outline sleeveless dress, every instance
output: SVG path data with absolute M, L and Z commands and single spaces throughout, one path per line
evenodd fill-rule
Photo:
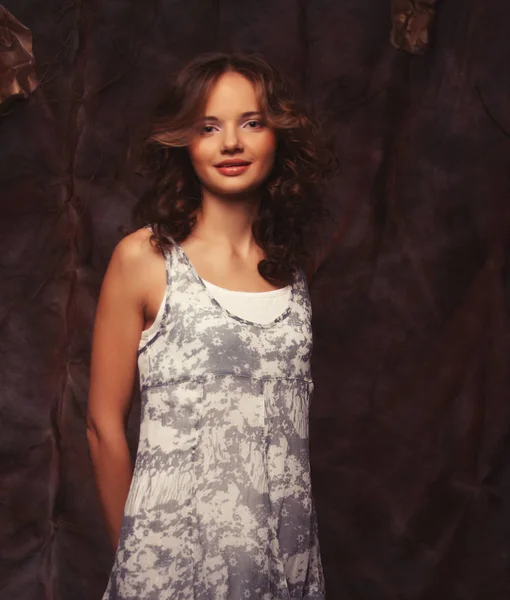
M 180 245 L 176 243 L 165 254 L 167 285 L 160 325 L 139 349 L 138 359 L 142 405 L 140 436 L 133 477 L 125 508 L 118 549 L 103 600 L 321 600 L 325 597 L 316 518 L 311 490 L 308 439 L 309 404 L 313 390 L 310 368 L 312 342 L 310 301 L 305 276 L 300 270 L 293 277 L 287 310 L 271 322 L 262 325 L 233 315 L 213 297 Z

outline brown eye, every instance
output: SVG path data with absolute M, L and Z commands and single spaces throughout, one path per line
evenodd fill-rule
M 251 120 L 246 123 L 247 127 L 253 129 L 258 129 L 263 127 L 263 123 L 261 121 L 255 120 Z

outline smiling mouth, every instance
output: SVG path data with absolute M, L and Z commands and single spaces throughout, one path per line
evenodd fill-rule
M 238 167 L 249 166 L 251 163 L 248 161 L 225 161 L 215 165 L 217 169 L 218 168 L 227 168 Z
M 250 167 L 251 163 L 247 161 L 234 161 L 232 162 L 226 161 L 215 166 L 220 174 L 230 177 L 237 176 L 243 174 Z

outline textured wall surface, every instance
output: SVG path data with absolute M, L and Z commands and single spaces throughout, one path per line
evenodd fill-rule
M 126 225 L 140 182 L 129 170 L 130 146 L 171 67 L 198 52 L 215 49 L 258 50 L 289 74 L 302 94 L 326 117 L 342 167 L 329 192 L 336 220 L 324 227 L 324 243 L 311 284 L 315 334 L 314 374 L 316 385 L 311 426 L 313 472 L 329 600 L 508 600 L 510 594 L 510 339 L 508 270 L 510 231 L 509 3 L 494 0 L 393 1 L 371 0 L 143 0 L 4 0 L 6 7 L 32 31 L 40 86 L 29 100 L 14 102 L 0 116 L 0 420 L 0 600 L 99 600 L 112 560 L 100 518 L 85 435 L 91 328 L 99 286 L 121 225 Z M 428 25 L 435 8 L 435 25 L 429 29 L 425 54 L 418 57 L 390 45 L 392 14 L 424 8 Z M 132 445 L 136 446 L 138 406 L 135 396 L 129 428 Z

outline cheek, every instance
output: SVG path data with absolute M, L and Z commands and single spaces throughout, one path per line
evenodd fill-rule
M 189 158 L 193 168 L 196 168 L 197 156 L 194 146 L 189 145 L 187 148 Z
M 208 160 L 209 153 L 208 150 L 207 145 L 202 142 L 198 142 L 188 146 L 188 152 L 192 163 L 195 168 L 197 168 L 201 165 Z
M 274 136 L 267 141 L 264 148 L 265 154 L 265 161 L 268 168 L 272 168 L 274 164 L 276 156 L 277 146 L 277 142 Z
M 273 163 L 275 158 L 277 143 L 275 136 L 272 134 L 268 134 L 258 140 L 258 146 L 257 153 L 260 159 L 262 159 L 264 163 Z

